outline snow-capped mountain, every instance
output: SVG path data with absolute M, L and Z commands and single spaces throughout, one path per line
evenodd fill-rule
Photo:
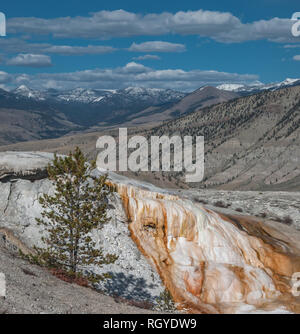
M 300 85 L 300 79 L 294 79 L 288 78 L 283 81 L 278 83 L 264 84 L 260 82 L 258 82 L 253 85 L 231 84 L 223 84 L 216 87 L 217 88 L 221 90 L 232 91 L 232 92 L 241 93 L 247 94 L 256 93 L 260 91 L 269 90 L 273 91 L 279 89 L 293 86 Z
M 132 97 L 139 98 L 143 100 L 147 100 L 147 99 L 151 98 L 155 99 L 164 103 L 169 102 L 183 98 L 186 94 L 181 92 L 176 91 L 169 89 L 144 88 L 138 87 L 129 87 L 125 89 L 117 91 L 117 93 L 122 94 L 126 94 Z
M 158 89 L 135 87 L 127 87 L 129 88 L 118 90 L 94 90 L 78 88 L 76 89 L 64 92 L 56 96 L 56 99 L 61 101 L 70 102 L 91 103 L 96 104 L 101 102 L 101 104 L 110 102 L 114 100 L 122 99 L 124 101 L 131 101 L 135 100 L 138 102 L 148 102 L 152 104 L 161 104 L 178 100 L 184 97 L 186 94 L 177 91 L 162 89 Z
M 45 93 L 40 91 L 31 89 L 29 88 L 25 85 L 22 85 L 20 86 L 11 92 L 18 96 L 24 97 L 38 101 L 43 101 L 47 99 L 49 97 Z
M 60 101 L 69 102 L 89 103 L 93 103 L 98 102 L 103 99 L 106 95 L 110 95 L 113 94 L 113 91 L 99 90 L 95 90 L 79 88 L 75 89 L 56 94 L 55 98 Z
M 69 103 L 94 104 L 114 103 L 118 100 L 119 102 L 127 104 L 128 102 L 132 103 L 135 99 L 138 103 L 148 103 L 155 105 L 178 101 L 185 97 L 188 94 L 168 89 L 163 89 L 136 87 L 130 87 L 123 89 L 116 90 L 92 89 L 77 88 L 75 89 L 63 91 L 52 89 L 41 91 L 32 89 L 24 85 L 22 85 L 12 91 L 15 95 L 31 99 L 37 101 L 55 100 L 56 102 Z M 231 83 L 222 84 L 216 87 L 218 89 L 243 94 L 252 94 L 266 90 L 276 90 L 282 88 L 298 85 L 300 85 L 300 79 L 294 79 L 288 78 L 282 82 L 276 83 L 266 84 L 258 82 L 252 85 L 247 85 Z
M 175 91 L 168 89 L 141 88 L 142 87 L 128 87 L 128 88 L 116 91 L 112 94 L 107 94 L 101 102 L 103 103 L 110 102 L 114 103 L 118 101 L 123 101 L 124 104 L 136 102 L 144 104 L 144 103 L 154 105 L 163 104 L 171 102 L 176 102 L 183 98 L 187 94 L 181 92 Z
M 169 104 L 176 103 L 188 94 L 166 89 L 159 89 L 132 87 L 118 90 L 89 89 L 79 88 L 63 91 L 55 89 L 50 89 L 42 91 L 32 89 L 23 85 L 10 92 L 0 92 L 0 107 L 12 108 L 20 110 L 33 110 L 40 111 L 44 113 L 51 111 L 52 114 L 57 113 L 63 115 L 70 121 L 75 124 L 86 127 L 100 125 L 107 125 L 118 124 L 138 117 L 137 114 L 153 106 L 166 108 Z
M 291 86 L 299 85 L 300 83 L 300 79 L 296 79 L 288 78 L 283 81 L 278 83 L 275 83 L 267 85 L 264 86 L 264 89 L 273 90 L 274 90 Z
M 11 92 L 16 95 L 38 101 L 53 100 L 65 103 L 80 103 L 87 104 L 108 103 L 113 102 L 110 100 L 121 100 L 133 102 L 135 100 L 144 103 L 146 102 L 154 105 L 177 101 L 184 97 L 187 94 L 167 89 L 159 89 L 135 87 L 129 87 L 125 89 L 117 90 L 86 89 L 82 88 L 77 88 L 72 90 L 62 91 L 51 89 L 44 91 L 33 90 L 24 85 L 22 85 Z

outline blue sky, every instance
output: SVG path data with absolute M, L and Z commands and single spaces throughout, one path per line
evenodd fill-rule
M 190 91 L 207 84 L 237 83 L 250 84 L 260 81 L 266 83 L 300 77 L 300 37 L 292 37 L 291 28 L 295 21 L 289 20 L 294 12 L 300 12 L 300 4 L 298 0 L 208 1 L 177 0 L 151 1 L 94 1 L 90 0 L 78 1 L 54 0 L 46 4 L 37 0 L 17 1 L 2 0 L 0 6 L 0 10 L 7 16 L 7 37 L 0 37 L 0 87 L 10 89 L 22 84 L 34 88 L 45 89 L 50 88 L 67 89 L 77 87 L 114 89 L 135 86 L 176 89 Z

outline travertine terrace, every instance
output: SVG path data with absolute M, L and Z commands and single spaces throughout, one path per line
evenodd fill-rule
M 251 312 L 270 311 L 292 311 L 299 306 L 290 294 L 290 280 L 292 275 L 300 270 L 299 249 L 297 245 L 297 240 L 290 240 L 292 230 L 281 234 L 277 229 L 252 218 L 240 216 L 219 214 L 187 199 L 182 199 L 177 196 L 139 188 L 129 184 L 117 184 L 118 191 L 122 198 L 129 222 L 129 227 L 132 237 L 140 249 L 152 262 L 157 269 L 166 285 L 181 308 L 197 313 L 242 312 L 244 308 Z

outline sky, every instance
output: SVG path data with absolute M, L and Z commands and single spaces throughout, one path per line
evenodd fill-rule
M 65 90 L 79 87 L 97 89 L 117 89 L 132 86 L 173 89 L 183 91 L 192 91 L 204 85 L 219 85 L 225 83 L 245 84 L 250 85 L 260 82 L 267 83 L 281 81 L 287 78 L 300 78 L 300 37 L 293 36 L 291 27 L 300 21 L 290 19 L 295 12 L 300 12 L 300 0 L 246 0 L 232 1 L 171 0 L 157 1 L 116 0 L 106 1 L 87 0 L 59 1 L 53 0 L 46 3 L 39 0 L 15 1 L 1 0 L 0 11 L 6 15 L 6 36 L 0 37 L 0 88 L 9 90 L 22 85 L 42 90 L 51 88 Z

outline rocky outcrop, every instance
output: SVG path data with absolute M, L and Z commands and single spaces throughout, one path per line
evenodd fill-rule
M 46 166 L 50 163 L 53 158 L 53 153 L 33 152 L 0 152 L 0 182 L 7 182 L 15 178 L 33 180 L 45 179 L 47 177 Z
M 12 178 L 5 182 L 0 182 L 0 235 L 14 247 L 22 248 L 23 252 L 28 252 L 34 245 L 42 246 L 41 238 L 44 232 L 36 223 L 35 218 L 40 218 L 42 209 L 37 198 L 44 193 L 50 194 L 54 191 L 51 182 L 47 179 L 36 179 L 40 172 L 45 173 L 45 168 L 53 158 L 53 154 L 41 153 L 22 153 L 10 152 L 6 155 L 2 153 L 0 157 L 0 170 L 11 174 Z M 109 200 L 109 209 L 108 214 L 112 220 L 101 230 L 95 230 L 92 236 L 99 246 L 101 245 L 107 252 L 115 254 L 119 257 L 115 264 L 105 266 L 101 269 L 96 267 L 87 267 L 86 269 L 97 273 L 110 272 L 113 278 L 97 287 L 101 290 L 111 295 L 117 295 L 125 299 L 131 299 L 139 301 L 147 300 L 153 302 L 164 289 L 159 275 L 140 252 L 131 238 L 126 216 L 124 212 L 122 203 L 118 194 L 114 194 Z M 23 179 L 30 176 L 31 180 Z
M 189 193 L 173 193 L 110 173 L 110 182 L 117 187 L 117 192 L 109 200 L 109 213 L 112 219 L 101 231 L 94 231 L 93 239 L 108 252 L 119 255 L 118 262 L 102 269 L 92 267 L 86 268 L 99 273 L 109 270 L 113 275 L 113 279 L 107 283 L 98 287 L 112 294 L 117 294 L 127 298 L 152 300 L 164 289 L 161 280 L 170 291 L 180 308 L 195 313 L 239 313 L 272 312 L 279 313 L 300 312 L 300 302 L 291 295 L 291 276 L 296 272 L 300 272 L 300 233 L 296 229 L 273 222 L 266 222 L 246 216 L 239 216 L 228 213 L 219 213 L 189 199 Z M 35 223 L 35 218 L 40 216 L 41 210 L 38 200 L 40 194 L 53 192 L 53 186 L 48 179 L 32 181 L 16 180 L 12 182 L 0 183 L 0 227 L 8 229 L 28 247 L 40 243 L 43 232 Z M 30 162 L 36 158 L 29 153 L 25 164 L 32 174 L 37 168 Z M 15 161 L 19 155 L 15 153 Z

